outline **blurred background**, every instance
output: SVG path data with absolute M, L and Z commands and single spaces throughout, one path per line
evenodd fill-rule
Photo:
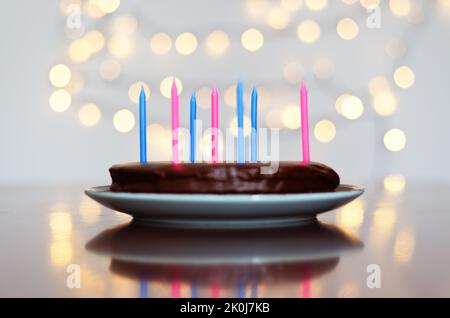
M 309 89 L 312 160 L 329 164 L 339 172 L 344 182 L 351 183 L 372 179 L 383 180 L 386 190 L 402 190 L 409 179 L 450 180 L 445 164 L 450 161 L 448 117 L 450 110 L 446 95 L 450 77 L 450 45 L 448 41 L 450 26 L 450 1 L 390 0 L 345 0 L 333 1 L 319 0 L 173 1 L 66 0 L 42 2 L 20 0 L 3 3 L 1 11 L 0 89 L 2 96 L 0 123 L 1 156 L 0 183 L 34 184 L 45 183 L 66 183 L 94 185 L 109 183 L 108 167 L 115 163 L 138 160 L 138 93 L 142 84 L 149 95 L 148 126 L 149 156 L 151 160 L 170 160 L 170 87 L 172 76 L 176 76 L 180 97 L 180 125 L 187 128 L 189 123 L 189 97 L 194 90 L 198 93 L 198 116 L 206 127 L 210 124 L 209 93 L 215 83 L 220 93 L 220 123 L 222 128 L 235 126 L 235 84 L 240 78 L 245 85 L 246 126 L 249 122 L 250 91 L 254 85 L 259 89 L 259 127 L 280 128 L 280 155 L 282 160 L 298 160 L 300 156 L 300 125 L 298 86 L 302 78 L 307 81 Z M 207 150 L 207 135 L 202 143 Z

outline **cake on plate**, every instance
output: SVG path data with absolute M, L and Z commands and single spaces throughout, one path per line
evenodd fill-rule
M 340 184 L 339 175 L 331 168 L 321 163 L 311 162 L 304 164 L 297 162 L 280 162 L 276 172 L 269 174 L 262 174 L 260 169 L 268 164 L 256 163 L 247 163 L 243 164 L 231 163 L 186 163 L 174 164 L 166 162 L 142 164 L 137 162 L 113 165 L 109 170 L 112 180 L 110 188 L 111 192 L 156 193 L 191 194 L 276 194 L 299 193 L 326 192 L 334 191 Z

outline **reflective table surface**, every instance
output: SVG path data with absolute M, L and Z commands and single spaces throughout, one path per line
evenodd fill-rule
M 340 209 L 323 214 L 317 222 L 302 226 L 257 230 L 172 229 L 151 227 L 134 224 L 129 216 L 101 207 L 83 194 L 84 186 L 0 186 L 0 297 L 266 297 L 450 297 L 450 185 L 428 182 L 407 182 L 405 189 L 402 184 L 365 183 L 366 193 L 355 201 Z

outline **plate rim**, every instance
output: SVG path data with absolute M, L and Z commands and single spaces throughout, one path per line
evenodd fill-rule
M 249 200 L 254 201 L 268 201 L 280 199 L 288 201 L 308 198 L 310 200 L 321 200 L 324 195 L 331 195 L 356 194 L 361 195 L 365 192 L 365 188 L 359 185 L 341 184 L 337 187 L 346 189 L 343 191 L 305 193 L 268 194 L 214 194 L 182 193 L 178 194 L 174 193 L 143 193 L 121 192 L 113 192 L 109 190 L 109 185 L 89 187 L 84 190 L 84 193 L 88 196 L 99 196 L 113 198 L 122 198 L 142 200 L 151 200 L 168 201 L 185 199 L 186 200 L 199 202 L 226 201 L 232 198 L 235 202 L 237 201 L 248 202 Z

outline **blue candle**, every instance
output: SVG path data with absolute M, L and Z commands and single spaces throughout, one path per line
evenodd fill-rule
M 196 97 L 195 92 L 191 94 L 190 103 L 190 162 L 193 163 L 195 162 L 195 156 L 196 148 L 195 144 L 196 126 L 195 121 L 196 123 L 196 116 L 197 108 Z
M 139 116 L 140 138 L 140 161 L 142 164 L 146 164 L 147 162 L 146 133 L 146 97 L 145 92 L 143 87 L 141 87 L 141 89 L 139 99 Z
M 238 129 L 237 152 L 237 162 L 240 163 L 244 163 L 245 161 L 245 147 L 244 142 L 243 119 L 244 114 L 243 93 L 243 85 L 241 81 L 239 81 L 237 85 L 237 121 Z
M 140 279 L 139 283 L 140 297 L 141 298 L 148 298 L 148 285 L 146 280 L 144 279 Z
M 257 152 L 258 154 L 257 145 L 257 120 L 258 118 L 257 113 L 258 93 L 256 87 L 254 87 L 252 92 L 251 99 L 251 162 L 256 162 L 258 159 Z

